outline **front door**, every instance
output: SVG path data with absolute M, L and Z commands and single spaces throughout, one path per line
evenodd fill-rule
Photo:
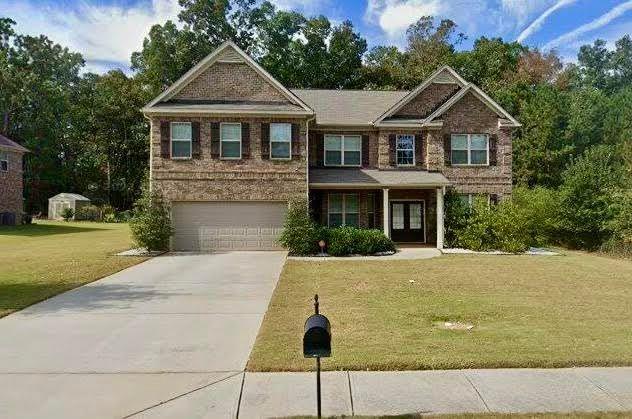
M 412 242 L 421 243 L 425 242 L 425 201 L 391 201 L 390 205 L 391 217 L 391 239 L 396 242 Z

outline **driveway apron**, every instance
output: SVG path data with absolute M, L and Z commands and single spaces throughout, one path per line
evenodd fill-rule
M 0 320 L 0 417 L 56 418 L 89 417 L 161 416 L 167 405 L 177 407 L 179 401 L 204 394 L 205 402 L 199 404 L 198 412 L 188 412 L 197 417 L 235 417 L 246 363 L 285 259 L 285 252 L 229 252 L 212 254 L 172 254 L 156 258 L 27 308 Z

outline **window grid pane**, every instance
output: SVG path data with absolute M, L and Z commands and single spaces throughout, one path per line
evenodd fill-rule
M 241 123 L 221 123 L 221 141 L 241 141 Z
M 280 141 L 282 142 L 276 141 L 272 141 L 271 144 L 271 158 L 275 158 L 286 159 L 290 158 L 291 146 L 290 142 Z
M 392 211 L 393 212 L 392 217 L 392 226 L 394 230 L 397 229 L 404 229 L 404 204 L 393 204 Z
M 270 140 L 273 142 L 291 142 L 291 124 L 287 123 L 271 123 L 270 126 Z
M 344 149 L 346 151 L 358 151 L 358 153 L 361 149 L 361 137 L 359 136 L 345 136 L 343 137 Z
M 422 205 L 419 203 L 411 203 L 409 207 L 410 214 L 409 215 L 409 224 L 411 229 L 421 229 L 422 219 L 421 213 L 421 209 Z
M 451 136 L 451 146 L 452 150 L 467 150 L 468 148 L 468 136 L 466 135 L 456 134 Z
M 470 145 L 470 149 L 473 150 L 487 150 L 488 147 L 487 142 L 487 135 L 474 134 L 472 136 L 471 134 Z
M 237 158 L 241 157 L 240 154 L 240 141 L 222 141 L 222 157 L 227 158 Z
M 174 140 L 171 144 L 171 158 L 187 158 L 191 157 L 191 141 L 189 140 L 181 141 L 183 140 Z
M 171 124 L 171 136 L 172 140 L 191 140 L 192 136 L 192 127 L 190 123 L 179 123 L 175 122 Z
M 452 150 L 451 155 L 451 160 L 452 164 L 459 164 L 464 165 L 468 164 L 468 154 L 467 150 Z

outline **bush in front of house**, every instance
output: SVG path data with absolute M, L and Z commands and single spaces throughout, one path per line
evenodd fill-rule
M 61 215 L 64 220 L 64 221 L 69 222 L 74 217 L 75 213 L 75 211 L 71 208 L 68 207 L 63 209 Z
M 327 250 L 328 254 L 333 256 L 362 255 L 370 255 L 378 253 L 389 252 L 395 251 L 395 245 L 393 241 L 384 235 L 381 230 L 365 229 L 348 226 L 328 229 Z
M 162 195 L 155 191 L 150 191 L 148 187 L 144 187 L 141 196 L 134 205 L 133 215 L 130 221 L 130 228 L 135 244 L 140 247 L 145 248 L 149 251 L 154 251 L 167 250 L 169 246 L 169 240 L 173 232 L 167 204 L 163 200 Z
M 301 256 L 316 254 L 319 250 L 318 242 L 322 239 L 321 230 L 310 216 L 308 203 L 306 199 L 292 199 L 289 204 L 283 231 L 279 238 L 279 243 L 288 250 L 290 255 Z
M 76 218 L 77 220 L 94 221 L 101 221 L 102 215 L 101 210 L 98 206 L 94 205 L 87 205 L 80 207 L 77 211 Z

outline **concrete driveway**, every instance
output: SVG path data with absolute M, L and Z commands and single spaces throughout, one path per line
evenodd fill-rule
M 285 258 L 285 252 L 232 252 L 205 255 L 177 254 L 159 257 L 35 305 L 0 320 L 0 417 L 92 418 L 141 417 L 177 417 L 179 406 L 185 401 L 187 417 L 223 418 L 235 416 L 247 360 Z

